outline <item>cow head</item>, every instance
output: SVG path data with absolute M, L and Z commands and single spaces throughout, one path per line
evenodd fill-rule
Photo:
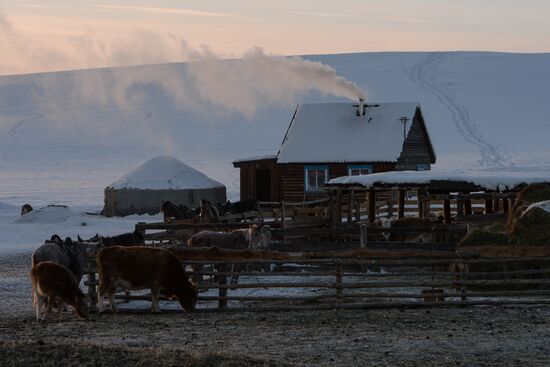
M 270 226 L 266 225 L 250 225 L 248 231 L 248 235 L 249 249 L 254 250 L 260 250 L 267 251 L 270 249 L 271 241 L 271 235 Z
M 176 296 L 180 304 L 184 310 L 188 312 L 192 312 L 195 310 L 198 297 L 198 290 L 196 285 L 184 278 L 185 285 L 184 286 L 184 290 L 178 293 Z
M 90 301 L 89 297 L 83 294 L 74 297 L 74 303 L 72 306 L 74 312 L 79 318 L 84 320 L 89 318 L 89 307 Z

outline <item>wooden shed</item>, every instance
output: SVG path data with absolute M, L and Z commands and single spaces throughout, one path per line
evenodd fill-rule
M 327 194 L 323 187 L 326 182 L 337 177 L 398 170 L 429 170 L 436 159 L 419 103 L 325 103 L 321 104 L 302 104 L 297 107 L 277 155 L 254 157 L 234 161 L 233 166 L 240 169 L 240 200 L 279 201 L 300 201 L 316 199 Z

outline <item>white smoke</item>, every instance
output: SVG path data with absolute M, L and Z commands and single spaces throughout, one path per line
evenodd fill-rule
M 311 92 L 356 100 L 366 97 L 356 84 L 337 75 L 335 69 L 327 65 L 297 57 L 268 56 L 261 48 L 253 48 L 239 56 L 218 55 L 206 46 L 193 47 L 183 39 L 142 30 L 114 41 L 101 40 L 93 31 L 87 31 L 82 36 L 46 45 L 37 43 L 17 32 L 0 10 L 0 74 L 4 75 L 91 68 L 91 70 L 68 71 L 33 75 L 32 101 L 27 102 L 39 108 L 35 116 L 43 116 L 57 124 L 89 129 L 92 122 L 96 139 L 108 134 L 112 129 L 127 125 L 135 131 L 163 133 L 155 130 L 154 121 L 147 113 L 148 108 L 156 108 L 154 100 L 170 101 L 170 108 L 201 116 L 206 119 L 214 113 L 218 119 L 227 114 L 239 113 L 251 120 L 259 108 L 274 106 L 288 106 L 289 110 Z M 3 117 L 0 111 L 0 130 L 13 131 L 19 121 Z M 118 68 L 122 66 L 164 64 Z

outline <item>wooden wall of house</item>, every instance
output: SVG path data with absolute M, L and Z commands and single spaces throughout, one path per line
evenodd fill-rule
M 281 170 L 279 166 L 275 163 L 275 159 L 251 161 L 243 162 L 239 162 L 234 165 L 240 169 L 240 200 L 257 200 L 256 185 L 256 169 L 267 169 L 271 171 L 271 201 L 281 201 L 280 189 L 281 187 L 280 174 Z
M 419 109 L 417 109 L 408 135 L 403 146 L 403 149 L 398 160 L 397 169 L 409 169 L 416 170 L 417 164 L 427 164 L 434 163 L 435 157 L 432 157 L 428 135 L 424 121 Z
M 308 165 L 317 165 L 317 163 L 313 164 L 280 164 L 281 170 L 281 185 L 282 201 L 288 201 L 295 202 L 311 200 L 315 200 L 326 196 L 326 192 L 305 192 L 305 182 L 304 167 Z M 319 165 L 325 165 L 329 167 L 329 179 L 348 175 L 348 163 L 319 163 Z M 390 171 L 395 170 L 395 162 L 378 162 L 374 163 L 370 162 L 357 162 L 352 165 L 373 165 L 373 173 Z

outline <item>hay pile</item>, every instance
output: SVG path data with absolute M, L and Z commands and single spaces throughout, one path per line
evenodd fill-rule
M 519 193 L 506 227 L 498 226 L 487 227 L 470 232 L 457 246 L 457 255 L 462 258 L 518 258 L 518 261 L 503 263 L 477 263 L 469 265 L 469 272 L 508 272 L 518 270 L 539 270 L 550 269 L 550 262 L 543 260 L 534 260 L 526 261 L 520 260 L 527 257 L 550 257 L 550 200 L 550 184 L 537 183 L 527 186 Z M 497 286 L 487 286 L 471 287 L 472 290 L 494 290 L 498 289 L 517 290 L 527 289 L 526 287 L 517 285 Z M 521 274 L 513 276 L 508 274 L 507 279 L 533 279 L 548 278 L 548 274 Z M 549 289 L 545 284 L 537 286 L 529 286 L 528 289 Z M 473 280 L 476 276 L 468 276 Z M 487 275 L 480 277 L 487 279 Z M 544 201 L 548 201 L 546 206 Z
M 546 246 L 550 247 L 550 211 L 545 210 L 546 206 L 540 205 L 541 202 L 550 200 L 550 184 L 546 183 L 536 183 L 525 187 L 518 195 L 506 227 L 493 226 L 472 231 L 457 245 L 457 253 L 460 255 L 472 254 L 474 247 L 507 246 Z M 484 252 L 479 252 L 477 256 L 485 257 Z

